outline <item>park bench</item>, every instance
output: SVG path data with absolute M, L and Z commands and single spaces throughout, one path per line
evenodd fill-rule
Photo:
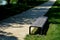
M 37 20 L 31 24 L 31 26 L 29 28 L 29 34 L 31 34 L 31 27 L 37 27 L 42 29 L 40 31 L 42 35 L 44 29 L 43 29 L 47 23 L 48 21 L 48 17 L 44 16 L 42 17 L 37 18 Z

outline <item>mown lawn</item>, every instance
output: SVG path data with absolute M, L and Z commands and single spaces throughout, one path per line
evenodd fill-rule
M 48 31 L 46 35 L 27 35 L 25 39 L 26 40 L 60 40 L 60 1 L 57 0 L 55 4 L 53 6 L 48 12 L 48 13 L 45 15 L 49 17 L 49 22 L 50 22 Z

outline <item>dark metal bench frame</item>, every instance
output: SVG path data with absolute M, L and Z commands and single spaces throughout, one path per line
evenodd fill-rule
M 42 17 L 37 18 L 37 19 L 34 23 L 33 22 L 29 28 L 29 34 L 31 34 L 31 27 L 37 27 L 42 29 L 40 31 L 42 35 L 43 31 L 43 29 L 48 22 L 48 17 L 44 17 L 46 16 Z M 41 19 L 43 23 L 40 25 L 42 25 L 41 27 L 38 23 L 35 22 L 39 21 L 37 22 L 41 22 Z M 45 18 L 45 21 L 42 20 L 44 20 Z M 37 25 L 34 24 L 36 23 Z M 40 18 L 40 19 L 39 20 L 39 18 Z M 43 18 L 44 19 L 42 19 L 42 18 Z

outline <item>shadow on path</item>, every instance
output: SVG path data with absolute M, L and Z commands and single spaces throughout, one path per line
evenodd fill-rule
M 32 24 L 38 17 L 43 16 L 47 13 L 49 8 L 54 4 L 54 1 L 50 1 L 48 2 L 47 2 L 34 8 L 26 11 L 27 12 L 24 12 L 20 14 L 14 16 L 6 19 L 0 22 L 0 27 L 7 27 L 5 28 L 9 27 L 13 27 L 14 24 L 14 26 L 18 25 L 20 28 L 20 23 L 21 25 L 28 24 Z M 42 8 L 42 6 L 43 6 L 43 7 Z M 46 8 L 46 6 L 47 6 L 47 7 Z
M 18 40 L 17 37 L 12 36 L 0 35 L 0 40 Z
M 3 31 L 0 31 L 0 40 L 18 40 L 17 37 L 13 36 L 12 37 L 12 33 L 8 33 Z

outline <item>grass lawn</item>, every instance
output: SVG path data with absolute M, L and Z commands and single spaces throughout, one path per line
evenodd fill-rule
M 53 6 L 48 12 L 48 13 L 45 15 L 49 17 L 49 23 L 50 21 L 49 28 L 47 34 L 48 35 L 27 35 L 25 39 L 26 40 L 60 40 L 60 1 L 57 0 L 55 4 Z

